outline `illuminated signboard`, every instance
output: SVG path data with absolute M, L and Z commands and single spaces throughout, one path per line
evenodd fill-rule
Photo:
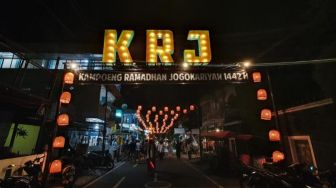
M 171 65 L 174 61 L 172 56 L 174 52 L 174 39 L 173 32 L 169 30 L 147 30 L 146 35 L 146 62 L 148 62 L 148 65 L 155 65 L 160 62 L 164 65 Z M 130 54 L 129 47 L 131 43 L 134 36 L 134 30 L 124 30 L 121 32 L 119 38 L 116 30 L 105 30 L 104 44 L 103 51 L 103 57 L 102 62 L 109 64 L 116 64 L 117 54 L 120 61 L 123 65 L 132 65 L 133 61 L 132 55 Z M 190 30 L 187 37 L 187 40 L 192 41 L 197 41 L 198 45 L 197 53 L 195 49 L 184 49 L 184 61 L 191 65 L 207 65 L 211 60 L 212 55 L 211 52 L 210 38 L 208 30 Z M 159 45 L 159 39 L 162 42 Z
M 197 49 L 184 49 L 183 54 L 184 63 L 191 65 L 198 65 L 191 68 L 172 66 L 174 62 L 173 56 L 174 52 L 174 36 L 172 31 L 168 30 L 146 30 L 146 61 L 148 66 L 144 67 L 138 66 L 114 66 L 113 68 L 109 66 L 102 66 L 100 70 L 82 70 L 76 73 L 76 83 L 85 84 L 93 83 L 94 84 L 127 84 L 166 83 L 170 84 L 179 83 L 243 83 L 248 81 L 248 73 L 244 70 L 230 67 L 220 66 L 204 66 L 209 64 L 212 58 L 209 30 L 190 30 L 186 38 L 189 41 L 197 41 Z M 105 65 L 115 65 L 118 58 L 122 65 L 134 65 L 132 54 L 130 53 L 129 48 L 136 33 L 132 30 L 122 30 L 119 37 L 117 30 L 105 30 L 104 46 L 103 51 L 103 58 L 102 60 Z M 156 65 L 164 65 L 162 66 L 154 66 Z
M 182 70 L 174 69 L 150 69 L 126 70 L 123 69 L 105 70 L 94 71 L 90 70 L 86 71 L 79 71 L 76 82 L 81 83 L 113 84 L 117 84 L 120 83 L 124 84 L 145 83 L 166 83 L 170 84 L 177 83 L 210 83 L 208 82 L 217 83 L 242 83 L 248 81 L 248 73 L 243 70 L 227 70 L 219 68 L 213 69 L 194 69 L 186 71 Z

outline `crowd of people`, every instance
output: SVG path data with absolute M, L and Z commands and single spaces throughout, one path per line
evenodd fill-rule
M 144 160 L 149 157 L 148 156 L 149 143 L 147 139 L 142 140 L 140 139 L 134 139 L 130 138 L 132 139 L 126 140 L 120 144 L 115 140 L 112 140 L 109 148 L 109 152 L 113 157 L 116 161 L 121 160 L 139 161 Z M 181 159 L 181 153 L 186 153 L 189 159 L 192 159 L 192 154 L 195 150 L 192 145 L 192 144 L 189 140 L 185 140 L 181 141 L 179 139 L 175 140 L 161 139 L 162 140 L 156 139 L 158 140 L 154 140 L 155 148 L 155 157 L 161 160 L 168 158 L 174 158 Z

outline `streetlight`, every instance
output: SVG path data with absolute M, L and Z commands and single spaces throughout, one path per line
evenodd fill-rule
M 185 61 L 182 65 L 183 68 L 186 69 L 189 67 L 189 64 L 186 62 Z
M 77 63 L 73 62 L 71 64 L 70 62 L 70 67 L 71 69 L 76 71 L 76 69 L 77 71 L 79 67 Z

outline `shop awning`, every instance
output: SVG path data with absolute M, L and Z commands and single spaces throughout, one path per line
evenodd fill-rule
M 201 131 L 201 136 L 206 137 L 217 138 L 219 139 L 224 138 L 228 138 L 232 137 L 237 139 L 240 140 L 250 140 L 253 136 L 249 134 L 235 134 L 234 132 L 230 131 L 217 131 L 219 132 L 215 131 L 209 132 L 203 131 L 202 133 Z
M 220 138 L 226 138 L 234 136 L 232 135 L 234 134 L 230 131 L 213 131 L 211 132 L 203 132 L 202 131 L 201 136 L 207 137 Z

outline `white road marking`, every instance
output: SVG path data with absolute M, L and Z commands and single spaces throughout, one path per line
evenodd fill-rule
M 103 175 L 97 178 L 89 183 L 82 188 L 86 188 L 98 181 L 104 177 L 120 167 L 121 166 L 125 164 L 125 162 L 121 162 L 119 165 L 109 171 Z
M 219 188 L 224 188 L 224 187 L 208 176 L 206 175 L 198 169 L 193 166 L 187 162 L 182 160 L 183 164 L 184 163 L 191 168 L 203 176 L 207 179 L 212 183 L 218 187 Z
M 125 176 L 121 178 L 113 187 L 114 188 L 118 188 L 119 185 L 123 182 L 126 177 Z

